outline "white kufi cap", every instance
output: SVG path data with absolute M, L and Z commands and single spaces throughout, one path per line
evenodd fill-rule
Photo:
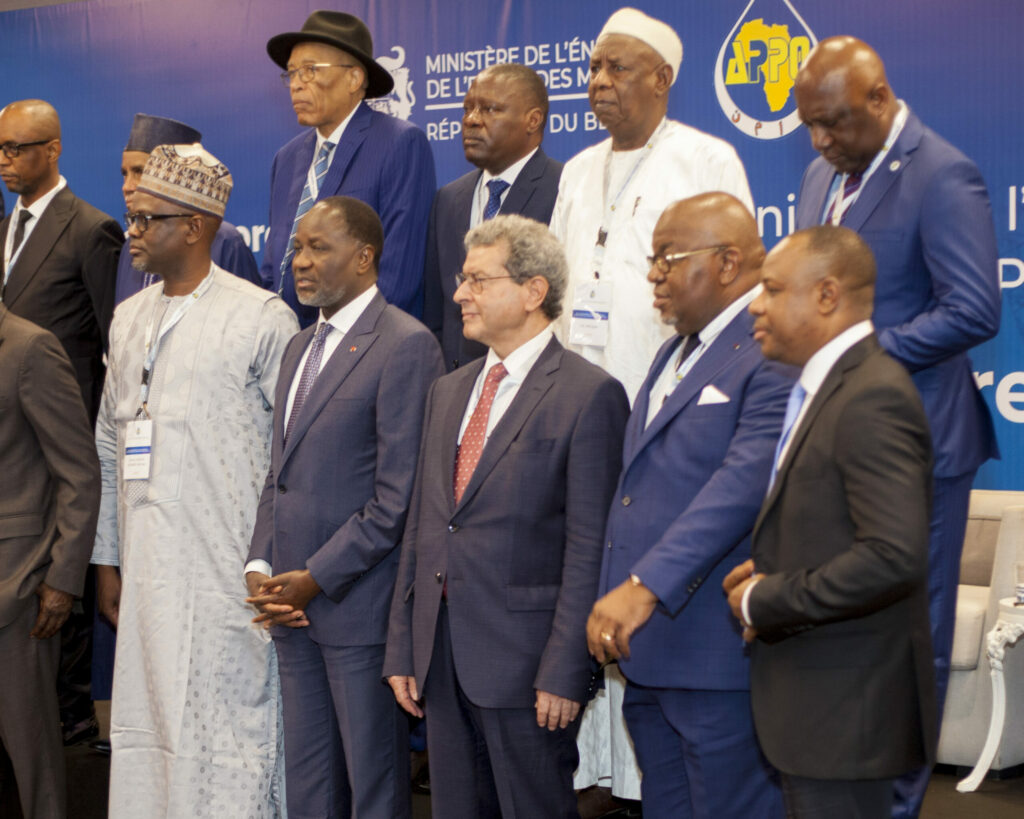
M 672 85 L 676 81 L 683 54 L 683 46 L 676 32 L 667 24 L 653 18 L 634 8 L 624 7 L 613 13 L 607 21 L 599 34 L 598 39 L 606 35 L 617 34 L 630 36 L 640 40 L 656 51 L 673 70 Z

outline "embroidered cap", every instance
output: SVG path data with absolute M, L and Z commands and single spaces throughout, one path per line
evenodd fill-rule
M 190 209 L 223 218 L 233 184 L 231 174 L 225 166 L 199 144 L 159 145 L 152 150 L 146 164 L 137 190 Z

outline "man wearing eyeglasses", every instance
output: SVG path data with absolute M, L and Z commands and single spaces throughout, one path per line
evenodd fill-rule
M 9 191 L 19 195 L 13 212 L 0 226 L 3 248 L 3 301 L 10 311 L 51 331 L 59 339 L 72 363 L 90 419 L 96 421 L 104 375 L 103 355 L 114 304 L 116 268 L 123 235 L 116 221 L 73 195 L 57 166 L 62 147 L 59 115 L 49 103 L 41 100 L 25 100 L 11 103 L 0 112 L 0 177 Z
M 2 300 L 10 312 L 54 333 L 70 360 L 90 422 L 96 421 L 105 371 L 103 359 L 114 302 L 116 268 L 123 235 L 116 221 L 74 195 L 57 167 L 62 148 L 60 120 L 52 105 L 40 99 L 12 102 L 0 112 L 0 177 L 9 191 L 19 195 L 12 213 L 0 225 L 2 248 Z M 91 694 L 91 669 L 93 606 L 93 579 L 89 575 L 83 603 L 77 601 L 61 632 L 61 660 L 58 687 L 64 741 L 69 744 L 96 736 L 98 730 Z
M 584 638 L 585 619 L 596 595 L 604 518 L 619 467 L 628 403 L 622 386 L 603 371 L 562 347 L 549 326 L 561 310 L 567 267 L 562 248 L 546 226 L 517 215 L 504 215 L 483 223 L 466 236 L 467 255 L 454 297 L 461 306 L 465 335 L 489 347 L 487 356 L 437 380 L 428 397 L 423 442 L 392 606 L 384 670 L 400 704 L 413 715 L 426 715 L 434 817 L 562 817 L 578 815 L 571 777 L 578 761 L 575 736 L 593 673 Z
M 278 34 L 266 46 L 271 59 L 286 71 L 280 76 L 289 89 L 298 124 L 310 128 L 280 148 L 271 168 L 270 231 L 260 270 L 265 285 L 280 293 L 296 313 L 303 328 L 316 320 L 317 310 L 301 304 L 296 295 L 291 265 L 294 252 L 294 236 L 300 219 L 316 201 L 335 195 L 349 195 L 368 203 L 380 217 L 385 231 L 385 251 L 380 263 L 378 286 L 387 301 L 417 317 L 422 316 L 424 251 L 430 208 L 436 186 L 432 152 L 423 132 L 411 124 L 371 109 L 364 100 L 389 95 L 394 85 L 391 75 L 373 59 L 373 40 L 365 23 L 348 13 L 319 10 L 310 15 L 301 31 Z
M 198 144 L 157 146 L 150 154 L 128 215 L 130 254 L 137 269 L 158 274 L 162 281 L 121 303 L 111 325 L 110 365 L 95 435 L 103 479 L 100 521 L 91 561 L 96 564 L 101 610 L 118 629 L 111 718 L 110 817 L 211 815 L 221 817 L 277 816 L 283 764 L 279 756 L 279 683 L 274 650 L 265 633 L 251 627 L 244 583 L 239 579 L 270 458 L 272 411 L 281 356 L 298 323 L 280 298 L 213 265 L 209 251 L 233 184 L 227 168 Z
M 742 202 L 724 193 L 707 193 L 670 205 L 654 227 L 648 281 L 654 285 L 653 307 L 675 332 L 655 357 L 637 398 L 626 432 L 623 469 L 608 518 L 599 598 L 587 623 L 588 646 L 598 661 L 617 660 L 627 681 L 623 710 L 642 773 L 643 814 L 652 819 L 697 816 L 782 816 L 781 794 L 760 752 L 751 723 L 747 657 L 740 649 L 741 633 L 720 590 L 726 572 L 749 556 L 751 531 L 766 490 L 794 371 L 765 360 L 751 337 L 753 319 L 746 309 L 760 290 L 759 279 L 765 252 L 753 217 Z

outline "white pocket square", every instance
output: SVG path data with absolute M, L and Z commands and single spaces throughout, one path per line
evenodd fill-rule
M 698 405 L 717 404 L 727 403 L 731 400 L 727 395 L 712 385 L 707 385 L 702 391 L 698 401 Z

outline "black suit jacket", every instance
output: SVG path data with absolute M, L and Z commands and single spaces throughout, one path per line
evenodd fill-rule
M 102 361 L 114 305 L 118 257 L 124 241 L 123 229 L 112 218 L 77 197 L 65 186 L 46 208 L 24 245 L 3 290 L 3 301 L 10 311 L 52 332 L 59 340 L 71 362 L 91 421 L 96 422 L 105 369 Z M 0 224 L 0 239 L 6 238 L 10 216 Z
M 466 255 L 463 239 L 469 228 L 474 194 L 482 170 L 476 169 L 443 187 L 436 193 L 430 217 L 424 276 L 425 285 L 424 322 L 436 335 L 441 344 L 447 372 L 486 354 L 487 348 L 477 342 L 465 339 L 462 332 L 461 308 L 452 301 L 455 289 L 454 275 L 461 271 Z M 519 174 L 502 203 L 500 214 L 517 214 L 548 224 L 553 210 L 563 164 L 548 157 L 539 147 Z
M 906 371 L 882 350 L 873 334 L 848 349 L 828 374 L 796 432 L 754 529 L 752 552 L 757 571 L 767 574 L 751 590 L 749 615 L 759 637 L 752 649 L 751 686 L 756 731 L 768 760 L 786 774 L 821 779 L 891 778 L 932 760 L 936 739 L 936 713 L 926 587 L 932 458 L 928 428 L 920 398 Z
M 415 675 L 419 692 L 423 691 L 434 648 L 434 637 L 445 581 L 454 660 L 461 688 L 474 704 L 488 708 L 533 708 L 537 689 L 581 702 L 586 697 L 592 669 L 586 646 L 585 622 L 597 593 L 605 518 L 621 465 L 622 440 L 629 409 L 625 391 L 615 379 L 552 339 L 524 380 L 511 405 L 495 427 L 459 504 L 454 501 L 453 482 L 458 433 L 482 360 L 438 379 L 428 396 L 421 451 L 391 611 L 384 675 Z

